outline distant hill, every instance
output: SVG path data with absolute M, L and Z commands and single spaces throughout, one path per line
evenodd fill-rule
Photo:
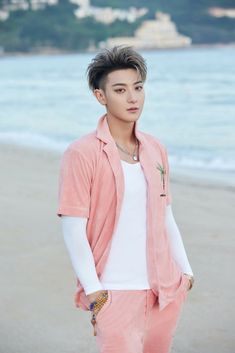
M 103 23 L 97 22 L 91 17 L 80 19 L 76 18 L 74 14 L 77 5 L 71 3 L 67 0 L 59 0 L 58 5 L 46 5 L 44 9 L 34 11 L 30 9 L 26 11 L 22 10 L 12 11 L 9 17 L 6 21 L 0 21 L 0 46 L 7 52 L 21 51 L 26 52 L 41 50 L 46 47 L 64 50 L 87 50 L 88 47 L 94 47 L 101 41 L 106 39 L 111 36 L 131 36 L 144 19 L 154 18 L 156 10 L 158 10 L 169 13 L 176 24 L 179 32 L 192 38 L 193 44 L 228 43 L 235 42 L 235 19 L 226 17 L 215 18 L 208 13 L 208 8 L 217 6 L 229 8 L 235 7 L 234 0 L 178 0 L 174 1 L 170 0 L 91 0 L 92 6 L 110 6 L 114 8 L 127 8 L 131 6 L 140 7 L 147 7 L 150 11 L 133 23 L 118 20 L 108 25 Z M 0 0 L 0 9 L 6 2 L 11 0 Z
M 132 6 L 137 7 L 146 7 L 150 9 L 151 12 L 153 10 L 157 7 L 163 11 L 169 12 L 169 13 L 173 14 L 172 12 L 176 13 L 180 12 L 189 11 L 192 9 L 202 10 L 214 6 L 212 7 L 234 8 L 235 4 L 234 5 L 234 0 L 202 0 L 198 1 L 188 0 L 179 0 L 175 1 L 169 0 L 127 0 L 129 1 L 121 0 L 91 0 L 91 4 L 95 6 L 105 7 L 106 6 L 110 6 L 114 8 L 127 8 Z
M 176 1 L 168 0 L 92 0 L 91 3 L 95 6 L 106 6 L 127 8 L 131 6 L 142 7 L 147 7 L 149 11 L 145 18 L 154 18 L 155 10 L 159 10 L 170 14 L 173 21 L 175 22 L 180 33 L 184 34 L 192 38 L 194 44 L 224 43 L 235 42 L 235 19 L 224 17 L 220 18 L 216 18 L 209 15 L 208 10 L 211 7 L 235 8 L 235 0 L 174 0 Z

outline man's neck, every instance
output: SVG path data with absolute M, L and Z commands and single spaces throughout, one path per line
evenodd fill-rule
M 111 135 L 116 142 L 123 146 L 130 146 L 134 144 L 135 144 L 136 140 L 134 133 L 134 126 L 135 122 L 125 122 L 118 120 L 107 114 L 107 120 Z

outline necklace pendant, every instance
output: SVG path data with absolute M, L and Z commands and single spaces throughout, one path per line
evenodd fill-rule
M 138 159 L 136 155 L 133 155 L 133 160 L 138 161 Z

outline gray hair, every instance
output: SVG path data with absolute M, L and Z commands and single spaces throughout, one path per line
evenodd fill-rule
M 105 88 L 105 82 L 108 74 L 113 71 L 121 69 L 125 69 L 132 68 L 137 70 L 140 74 L 143 83 L 146 79 L 147 71 L 147 67 L 145 59 L 130 46 L 123 46 L 115 46 L 110 49 L 105 49 L 94 57 L 91 62 L 88 66 L 87 71 L 87 75 L 89 87 L 92 91 L 100 88 L 104 90 Z

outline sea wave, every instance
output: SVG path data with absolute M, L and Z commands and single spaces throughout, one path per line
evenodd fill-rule
M 181 156 L 173 155 L 169 154 L 169 163 L 172 168 L 176 167 L 177 168 L 183 167 L 184 168 L 189 168 L 208 171 L 223 172 L 235 172 L 235 161 L 221 156 L 219 158 L 218 156 L 214 156 L 208 157 L 207 155 L 203 156 L 200 152 L 200 157 L 195 157 L 195 155 Z
M 44 134 L 33 133 L 29 132 L 7 131 L 3 132 L 0 132 L 0 142 L 11 144 L 38 149 L 39 149 L 62 152 L 68 145 L 70 141 L 63 138 L 53 138 Z
M 201 148 L 190 150 L 183 150 L 179 148 L 173 148 L 174 152 L 168 151 L 170 168 L 173 169 L 190 169 L 188 168 L 200 170 L 219 172 L 235 172 L 235 159 L 222 156 L 218 156 L 218 150 L 205 151 Z M 52 137 L 48 135 L 29 132 L 9 131 L 0 132 L 0 142 L 8 143 L 16 145 L 19 145 L 36 149 L 42 149 L 50 151 L 59 151 L 61 154 L 72 141 L 71 137 L 57 136 Z

